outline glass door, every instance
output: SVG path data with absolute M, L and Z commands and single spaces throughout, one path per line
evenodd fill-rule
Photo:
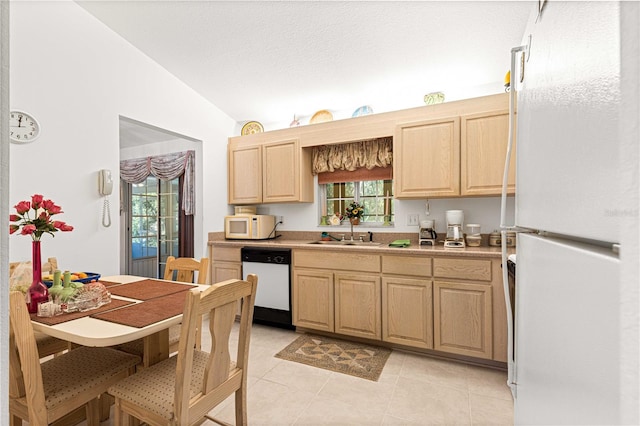
M 179 178 L 168 181 L 162 181 L 153 176 L 149 176 L 144 182 L 131 185 L 130 215 L 131 221 L 129 229 L 131 255 L 129 273 L 133 275 L 155 278 L 162 278 L 164 274 L 164 267 L 169 256 L 178 256 L 180 238 L 179 219 Z

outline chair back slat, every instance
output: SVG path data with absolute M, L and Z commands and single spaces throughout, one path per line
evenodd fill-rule
M 215 393 L 221 393 L 230 378 L 231 355 L 229 351 L 229 342 L 236 314 L 237 302 L 242 303 L 238 349 L 236 356 L 236 368 L 246 368 L 250 336 L 250 330 L 258 278 L 251 273 L 246 281 L 234 279 L 215 284 L 201 293 L 194 289 L 186 296 L 176 370 L 176 389 L 174 403 L 177 424 L 188 424 L 190 413 L 196 407 L 204 405 L 212 400 L 224 397 Z M 211 336 L 212 347 L 207 360 L 201 392 L 194 398 L 189 398 L 194 352 L 194 343 L 198 319 L 205 313 L 209 314 L 209 332 Z M 246 384 L 246 371 L 242 371 L 242 381 Z M 237 370 L 232 376 L 237 377 Z
M 213 318 L 210 317 L 210 331 L 212 338 L 211 354 L 205 371 L 202 389 L 203 395 L 208 393 L 228 379 L 231 362 L 231 357 L 229 351 L 229 342 L 232 329 L 235 318 L 237 307 L 236 301 L 233 301 L 217 308 L 212 311 Z
M 23 293 L 12 291 L 10 295 L 9 315 L 10 319 L 10 345 L 14 345 L 10 349 L 13 355 L 9 357 L 11 364 L 10 371 L 14 390 L 20 391 L 21 381 L 24 387 L 23 392 L 27 402 L 29 417 L 34 425 L 47 425 L 47 414 L 41 368 L 37 346 L 34 333 Z M 22 378 L 18 377 L 17 371 L 21 371 Z
M 194 273 L 198 272 L 197 284 L 206 284 L 207 282 L 209 259 L 205 257 L 200 259 L 200 261 L 192 258 L 176 258 L 172 256 L 169 256 L 166 262 L 164 278 L 166 280 L 185 282 L 190 283 L 194 283 Z M 174 271 L 176 276 L 174 280 Z
M 42 268 L 42 272 L 52 272 L 58 269 L 57 257 L 49 257 L 46 263 L 43 263 Z M 10 262 L 9 267 L 9 275 L 11 276 L 17 267 L 22 263 L 27 263 L 30 265 L 32 261 L 27 261 L 23 262 Z

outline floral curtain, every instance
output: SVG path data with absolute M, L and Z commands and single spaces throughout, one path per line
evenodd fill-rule
M 121 179 L 128 183 L 132 184 L 141 183 L 151 174 L 162 180 L 171 180 L 176 178 L 184 173 L 184 181 L 182 191 L 182 208 L 186 215 L 193 215 L 195 210 L 195 151 L 192 150 L 183 152 L 174 153 L 158 156 L 153 156 L 135 159 L 123 160 L 120 163 L 120 175 Z
M 377 167 L 386 168 L 392 165 L 392 137 L 384 137 L 375 139 L 344 144 L 340 144 L 317 146 L 313 147 L 312 156 L 313 174 L 317 174 L 327 172 L 333 172 L 339 170 L 354 171 L 361 168 L 365 168 L 371 170 Z

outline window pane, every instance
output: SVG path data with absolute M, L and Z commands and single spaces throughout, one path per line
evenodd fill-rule
M 353 182 L 349 182 L 344 184 L 345 186 L 345 195 L 343 196 L 353 198 L 355 195 L 355 183 Z
M 347 183 L 330 183 L 324 184 L 324 189 L 326 196 L 326 210 L 328 215 L 332 215 L 338 213 L 344 216 L 346 212 L 346 206 L 355 200 L 364 206 L 364 215 L 361 221 L 372 223 L 383 223 L 385 220 L 385 213 L 389 213 L 389 220 L 393 223 L 393 203 L 392 180 L 377 180 L 375 181 L 349 182 Z M 385 212 L 385 208 L 388 208 L 388 212 Z M 388 199 L 388 203 L 384 201 Z
M 158 218 L 160 229 L 159 239 L 160 261 L 160 266 L 159 270 L 160 276 L 163 276 L 166 260 L 168 256 L 179 256 L 179 182 L 179 178 L 169 181 L 161 181 L 160 186 L 160 217 Z

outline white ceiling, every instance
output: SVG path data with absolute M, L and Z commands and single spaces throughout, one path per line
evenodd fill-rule
M 423 95 L 435 91 L 444 91 L 446 101 L 500 92 L 510 61 L 510 49 L 521 42 L 527 20 L 537 1 L 419 1 L 397 2 L 375 1 L 159 1 L 77 1 L 78 4 L 238 122 L 255 120 L 271 127 L 289 123 L 295 113 L 304 125 L 314 112 L 325 108 L 334 112 L 334 118 L 348 117 L 359 106 L 370 105 L 375 113 L 423 105 Z

